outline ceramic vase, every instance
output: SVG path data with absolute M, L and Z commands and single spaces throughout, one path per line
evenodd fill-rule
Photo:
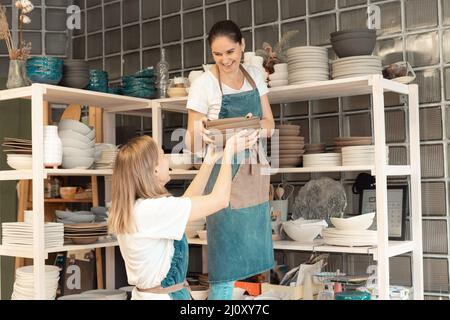
M 58 126 L 44 126 L 44 167 L 50 167 L 56 168 L 62 164 L 62 143 L 58 135 Z
M 27 86 L 31 84 L 31 83 L 28 78 L 26 68 L 26 61 L 20 60 L 10 60 L 8 76 L 6 87 L 9 89 Z

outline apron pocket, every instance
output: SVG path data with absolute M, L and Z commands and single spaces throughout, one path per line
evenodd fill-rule
M 270 175 L 263 172 L 264 168 L 268 169 L 270 165 L 264 164 L 254 164 L 243 163 L 240 166 L 233 180 L 231 190 L 230 203 L 231 209 L 239 209 L 251 207 L 265 202 L 269 200 Z

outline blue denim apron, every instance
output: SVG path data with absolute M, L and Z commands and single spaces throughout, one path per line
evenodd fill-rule
M 268 193 L 264 201 L 247 207 L 235 208 L 230 204 L 227 208 L 207 217 L 208 257 L 208 280 L 212 283 L 240 280 L 271 269 L 274 264 L 274 257 Z M 235 94 L 222 95 L 222 102 L 219 115 L 219 119 L 245 116 L 250 113 L 257 117 L 262 117 L 262 108 L 259 93 L 254 81 L 244 68 L 240 66 L 244 75 L 252 86 L 254 90 Z M 235 156 L 232 166 L 233 181 L 232 186 L 232 197 L 240 197 L 236 182 L 240 175 L 241 159 L 251 156 L 248 150 Z M 220 170 L 220 164 L 215 164 L 205 190 L 209 194 L 213 188 Z M 270 182 L 268 175 L 264 185 L 251 185 L 251 181 L 244 183 L 245 188 L 256 189 L 261 187 L 268 190 Z M 239 203 L 247 199 L 237 199 Z M 221 87 L 220 72 L 218 78 Z M 239 186 L 242 190 L 242 182 Z M 260 175 L 259 171 L 254 174 Z
M 181 283 L 185 281 L 188 269 L 189 249 L 187 240 L 185 234 L 180 241 L 174 241 L 174 245 L 175 251 L 171 262 L 171 266 L 166 276 L 161 283 L 162 288 L 166 288 Z M 190 300 L 190 294 L 187 288 L 182 289 L 168 294 L 174 300 Z

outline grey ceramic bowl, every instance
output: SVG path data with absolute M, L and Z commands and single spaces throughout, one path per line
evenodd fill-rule
M 375 47 L 376 42 L 376 38 L 359 37 L 361 38 L 352 38 L 340 40 L 331 40 L 331 42 L 333 49 L 339 58 L 354 56 L 358 56 L 371 55 Z
M 346 36 L 350 34 L 352 34 L 356 36 L 366 35 L 367 36 L 371 36 L 375 35 L 376 37 L 376 30 L 372 29 L 364 28 L 360 28 L 358 29 L 349 29 L 337 31 L 330 33 L 330 38 L 338 38 L 342 36 Z

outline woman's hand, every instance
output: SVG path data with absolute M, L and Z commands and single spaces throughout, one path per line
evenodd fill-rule
M 208 121 L 207 117 L 202 117 L 201 120 L 201 124 L 200 128 L 203 141 L 206 144 L 210 144 L 208 145 L 214 144 L 214 140 L 209 137 L 209 136 L 211 133 L 210 131 L 206 129 L 206 122 Z
M 248 134 L 248 130 L 242 130 L 227 140 L 224 152 L 225 152 L 229 155 L 233 155 L 233 154 L 241 152 L 254 146 L 259 138 L 259 131 L 256 130 L 250 134 Z

